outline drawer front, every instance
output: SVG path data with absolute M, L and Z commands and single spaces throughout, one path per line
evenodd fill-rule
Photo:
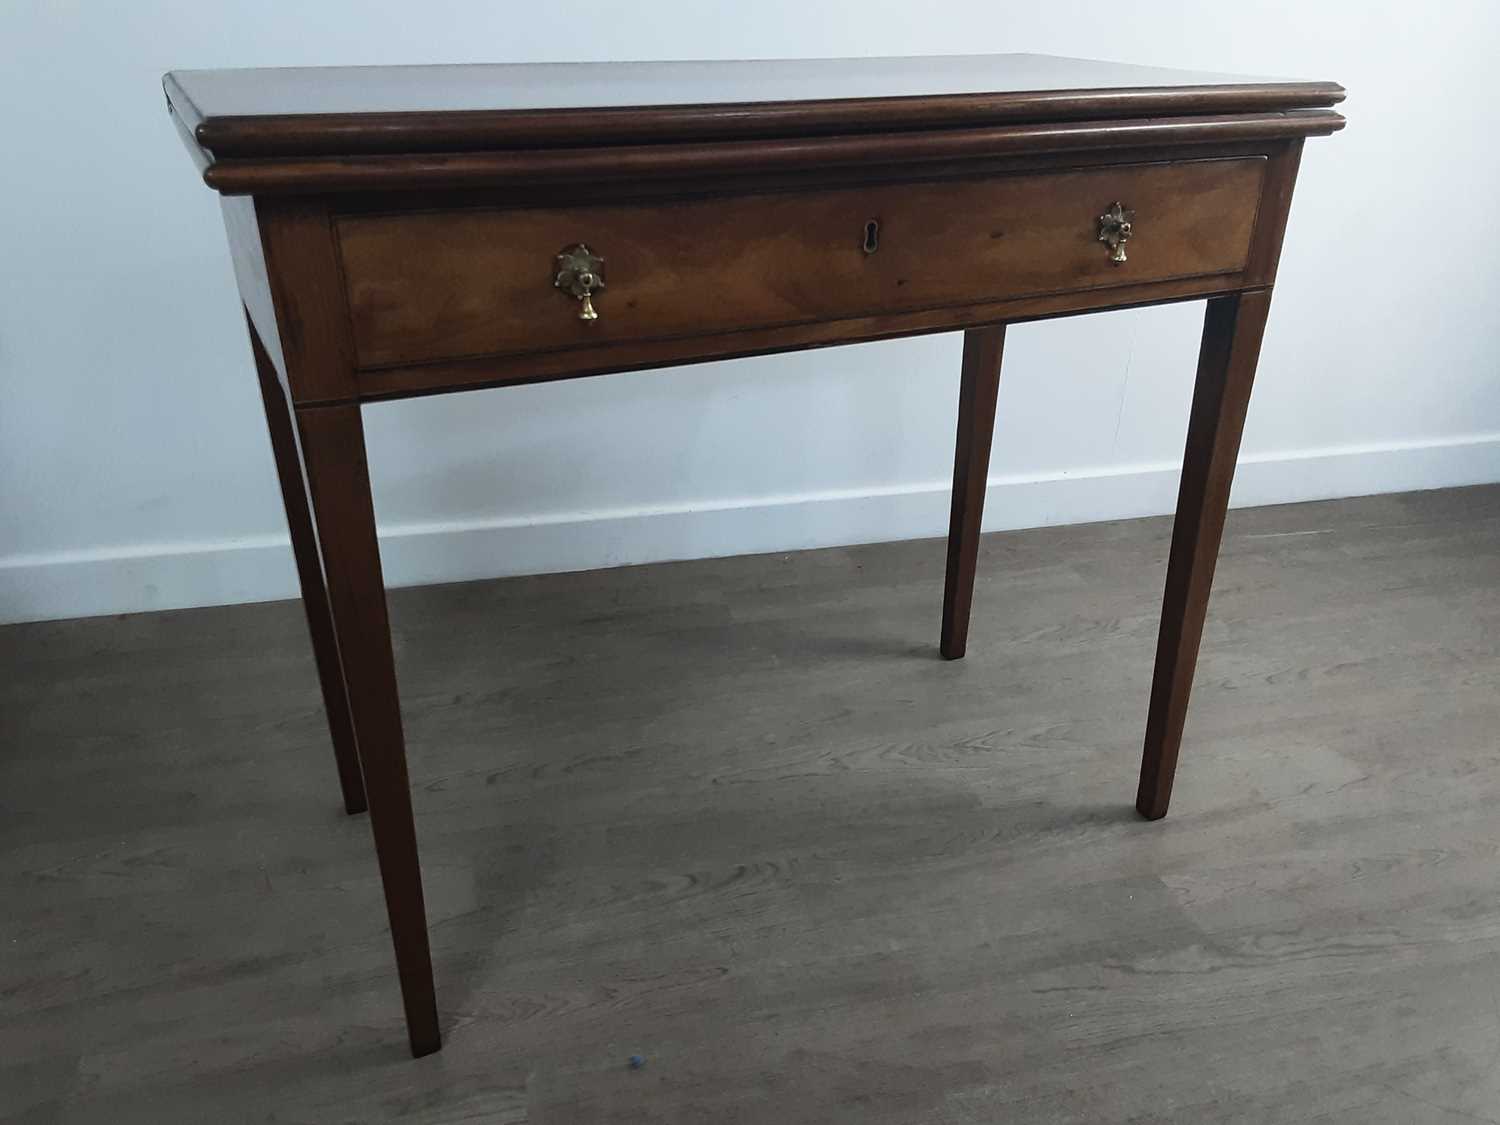
M 989 302 L 1027 296 L 1238 272 L 1246 265 L 1264 173 L 1264 158 L 1251 157 L 841 189 L 611 205 L 341 216 L 335 220 L 360 368 L 709 334 Z M 605 288 L 593 298 L 598 319 L 580 320 L 580 302 L 553 286 L 559 251 L 580 243 L 602 258 Z M 1135 213 L 1125 261 L 1117 262 L 1100 239 L 1100 217 L 1118 200 Z

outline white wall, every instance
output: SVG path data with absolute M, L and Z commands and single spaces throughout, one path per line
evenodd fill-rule
M 57 617 L 289 596 L 296 588 L 215 196 L 199 182 L 164 111 L 158 75 L 169 68 L 258 65 L 1038 51 L 1172 66 L 1338 80 L 1350 89 L 1347 132 L 1308 143 L 1234 499 L 1251 504 L 1500 479 L 1500 243 L 1494 222 L 1500 187 L 1489 90 L 1500 20 L 1492 3 L 1243 2 L 858 3 L 559 0 L 525 4 L 448 0 L 346 0 L 300 5 L 153 0 L 106 6 L 77 0 L 8 0 L 0 9 L 0 104 L 5 105 L 0 211 L 0 619 Z M 387 405 L 369 410 L 370 448 L 392 584 L 942 533 L 945 523 L 960 340 L 940 337 Z M 996 528 L 1166 512 L 1173 504 L 1201 306 L 1187 305 L 1016 327 L 1008 343 L 986 526 Z

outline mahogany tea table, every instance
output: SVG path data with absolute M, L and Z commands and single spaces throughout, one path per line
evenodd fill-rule
M 1336 83 L 1261 80 L 1040 56 L 1000 55 L 932 58 L 180 71 L 164 77 L 168 108 L 206 183 L 219 192 L 245 311 L 347 811 L 370 813 L 413 1054 L 441 1046 L 398 698 L 362 426 L 362 403 L 943 331 L 965 331 L 940 651 L 951 660 L 965 651 L 1005 328 L 1014 322 L 1189 299 L 1208 301 L 1166 582 L 1137 806 L 1148 820 L 1166 813 L 1236 458 L 1304 138 L 1341 129 Z

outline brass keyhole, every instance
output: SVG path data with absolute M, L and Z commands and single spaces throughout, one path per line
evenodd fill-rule
M 871 218 L 864 226 L 862 249 L 867 254 L 873 254 L 878 249 L 879 229 L 879 221 Z

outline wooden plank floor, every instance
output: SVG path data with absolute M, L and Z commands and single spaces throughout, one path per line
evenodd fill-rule
M 1172 815 L 1149 825 L 1131 812 L 1169 523 L 1159 519 L 986 536 L 968 659 L 949 665 L 936 656 L 944 548 L 930 541 L 396 591 L 392 599 L 446 1050 L 422 1061 L 408 1059 L 367 821 L 343 817 L 299 605 L 282 603 L 12 627 L 0 632 L 0 1113 L 5 1122 L 467 1122 L 534 1123 L 1461 1122 L 1500 1120 L 1500 486 L 1234 512 L 1229 523 Z

